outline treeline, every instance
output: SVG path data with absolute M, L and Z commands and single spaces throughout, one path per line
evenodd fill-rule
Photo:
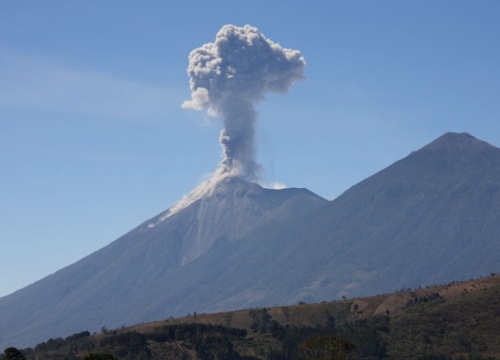
M 329 313 L 325 313 L 326 319 L 326 326 L 304 327 L 289 327 L 281 325 L 270 317 L 266 309 L 255 309 L 250 311 L 250 315 L 253 320 L 251 327 L 256 332 L 269 335 L 276 339 L 279 345 L 271 349 L 267 357 L 269 360 L 301 359 L 299 348 L 305 342 L 309 339 L 329 338 L 334 339 L 342 339 L 351 344 L 355 345 L 355 350 L 351 349 L 358 359 L 382 359 L 387 358 L 386 343 L 381 334 L 388 331 L 388 317 L 384 315 L 351 322 L 346 321 L 345 318 L 341 319 L 337 319 Z
M 24 357 L 10 357 L 6 354 L 0 356 L 2 360 L 58 359 L 77 360 L 131 360 L 162 359 L 167 358 L 183 360 L 191 359 L 214 360 L 234 359 L 301 360 L 314 359 L 318 352 L 329 352 L 355 359 L 381 359 L 402 358 L 424 360 L 490 360 L 495 358 L 485 357 L 477 354 L 455 357 L 434 352 L 409 356 L 406 350 L 399 349 L 399 357 L 392 356 L 388 351 L 391 339 L 391 318 L 387 315 L 380 315 L 352 322 L 333 318 L 327 313 L 327 326 L 306 327 L 288 327 L 280 324 L 269 316 L 267 309 L 253 309 L 248 312 L 252 319 L 252 332 L 218 325 L 196 324 L 177 324 L 161 326 L 150 332 L 142 333 L 136 331 L 110 332 L 99 340 L 86 331 L 65 338 L 51 339 L 38 345 L 33 349 L 25 349 L 18 353 Z M 251 347 L 260 347 L 260 352 L 253 352 Z M 16 353 L 11 349 L 9 354 Z
M 482 354 L 500 354 L 500 301 L 500 285 L 487 289 L 483 289 L 470 293 L 464 293 L 451 300 L 445 300 L 436 293 L 423 298 L 417 298 L 407 304 L 403 310 L 390 317 L 390 331 L 386 336 L 390 356 L 397 359 L 408 358 L 408 354 L 416 354 L 415 358 L 424 360 L 477 359 L 495 359 Z
M 457 360 L 491 360 L 500 353 L 500 285 L 489 288 L 462 294 L 453 299 L 443 298 L 436 292 L 414 298 L 397 311 L 355 320 L 357 311 L 353 301 L 343 301 L 328 303 L 323 306 L 310 306 L 296 307 L 292 310 L 283 306 L 279 311 L 262 308 L 248 310 L 245 325 L 248 330 L 198 323 L 166 323 L 149 332 L 142 332 L 118 329 L 93 336 L 87 330 L 64 338 L 50 339 L 34 347 L 19 351 L 13 348 L 6 349 L 0 360 L 41 360 L 45 359 L 88 360 L 118 359 L 123 360 L 161 359 L 186 360 L 190 359 L 303 360 L 318 358 L 332 358 L 334 352 L 338 358 L 378 359 Z M 313 317 L 316 322 L 308 322 L 311 326 L 292 326 L 287 324 L 298 324 L 308 316 Z
M 195 323 L 183 323 L 185 324 L 166 325 L 155 329 L 155 331 L 145 334 L 146 339 L 157 343 L 178 342 L 182 342 L 185 348 L 195 350 L 198 359 L 237 359 L 238 355 L 234 349 L 233 341 L 237 339 L 243 340 L 247 335 L 247 331 L 242 329 L 230 328 L 219 325 L 211 325 Z
M 89 359 L 112 358 L 127 360 L 141 360 L 162 358 L 152 350 L 152 345 L 161 344 L 175 343 L 178 354 L 182 358 L 190 359 L 189 353 L 194 351 L 197 359 L 237 359 L 238 355 L 233 348 L 233 340 L 238 339 L 244 339 L 247 335 L 247 330 L 224 327 L 220 325 L 196 324 L 174 324 L 159 327 L 152 332 L 142 333 L 135 331 L 125 331 L 121 332 L 117 330 L 110 331 L 98 340 L 87 331 L 75 334 L 65 338 L 50 339 L 37 345 L 33 348 L 22 349 L 19 353 L 26 359 L 48 359 L 55 360 L 59 359 L 74 360 L 81 359 L 85 357 Z M 8 353 L 0 355 L 0 360 L 9 360 Z

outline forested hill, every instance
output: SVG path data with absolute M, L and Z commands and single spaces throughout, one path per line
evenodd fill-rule
M 91 335 L 87 330 L 68 337 L 52 339 L 39 344 L 33 349 L 21 350 L 26 359 L 183 359 L 309 359 L 320 351 L 353 356 L 358 359 L 418 359 L 422 360 L 473 359 L 500 359 L 500 275 L 493 274 L 485 278 L 417 289 L 402 289 L 396 293 L 312 304 L 303 303 L 291 306 L 245 309 L 236 311 L 207 314 L 193 313 L 181 318 L 175 318 L 130 327 L 111 330 L 103 328 L 103 332 Z

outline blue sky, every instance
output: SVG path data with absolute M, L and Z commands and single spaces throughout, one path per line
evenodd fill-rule
M 271 94 L 257 106 L 257 160 L 263 167 L 262 182 L 307 188 L 326 198 L 333 198 L 358 182 L 449 131 L 468 133 L 500 147 L 500 2 L 494 0 L 472 1 L 384 1 L 195 1 L 46 1 L 5 1 L 0 4 L 0 200 L 2 270 L 0 274 L 0 296 L 13 292 L 103 247 L 143 221 L 168 208 L 217 168 L 221 155 L 218 140 L 221 122 L 200 112 L 180 108 L 183 101 L 190 99 L 187 56 L 191 50 L 215 39 L 215 34 L 224 24 L 255 26 L 268 38 L 288 48 L 300 50 L 306 59 L 306 79 L 296 83 L 288 94 Z

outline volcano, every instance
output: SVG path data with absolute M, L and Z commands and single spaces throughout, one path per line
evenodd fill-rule
M 254 231 L 269 224 L 281 224 L 294 219 L 299 220 L 328 202 L 306 189 L 291 189 L 271 190 L 235 177 L 224 179 L 215 186 L 209 194 L 172 215 L 169 210 L 145 222 L 105 247 L 75 263 L 21 290 L 0 299 L 0 344 L 14 343 L 19 346 L 32 345 L 49 337 L 61 336 L 84 329 L 99 330 L 102 326 L 113 327 L 153 320 L 200 310 L 207 311 L 220 309 L 209 293 L 225 293 L 213 286 L 224 272 L 238 272 L 239 264 L 205 262 L 235 247 Z
M 65 336 L 84 330 L 97 331 L 103 326 L 111 328 L 187 314 L 337 299 L 343 296 L 354 297 L 478 277 L 499 271 L 500 264 L 500 149 L 466 134 L 447 133 L 426 146 L 354 186 L 333 201 L 325 200 L 306 189 L 271 190 L 235 177 L 223 179 L 210 193 L 174 214 L 167 211 L 147 221 L 102 249 L 71 265 L 27 287 L 0 299 L 0 345 L 21 347 L 33 345 L 50 337 Z

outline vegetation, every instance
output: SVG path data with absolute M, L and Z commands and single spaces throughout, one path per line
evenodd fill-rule
M 83 358 L 83 360 L 116 360 L 118 359 L 114 356 L 110 354 L 101 353 L 97 354 L 93 354 L 91 353 Z
M 334 359 L 345 360 L 352 359 L 351 354 L 356 347 L 354 344 L 341 338 L 332 336 L 324 336 L 322 337 L 312 337 L 306 340 L 302 343 L 300 345 L 297 352 L 302 358 L 307 360 L 328 359 Z
M 446 301 L 439 297 L 429 301 L 420 303 L 394 315 L 391 319 L 391 330 L 386 340 L 391 344 L 390 354 L 395 359 L 411 358 L 413 354 L 431 355 L 440 354 L 458 354 L 462 356 L 474 355 L 479 360 L 478 354 L 500 354 L 500 302 L 500 285 L 487 290 L 481 290 L 459 296 L 457 298 Z
M 483 360 L 500 359 L 500 277 L 496 276 L 496 282 L 473 282 L 444 285 L 431 289 L 409 290 L 377 297 L 283 307 L 251 309 L 225 313 L 190 316 L 180 319 L 170 319 L 164 322 L 140 325 L 129 329 L 108 330 L 104 333 L 91 335 L 87 330 L 64 338 L 50 339 L 32 348 L 19 350 L 14 348 L 5 349 L 0 360 L 14 359 L 18 360 L 65 359 L 71 360 L 194 359 L 260 359 L 274 360 L 351 359 Z
M 3 359 L 8 360 L 24 360 L 26 359 L 22 353 L 17 349 L 17 348 L 11 347 L 8 348 L 4 350 L 4 355 Z

